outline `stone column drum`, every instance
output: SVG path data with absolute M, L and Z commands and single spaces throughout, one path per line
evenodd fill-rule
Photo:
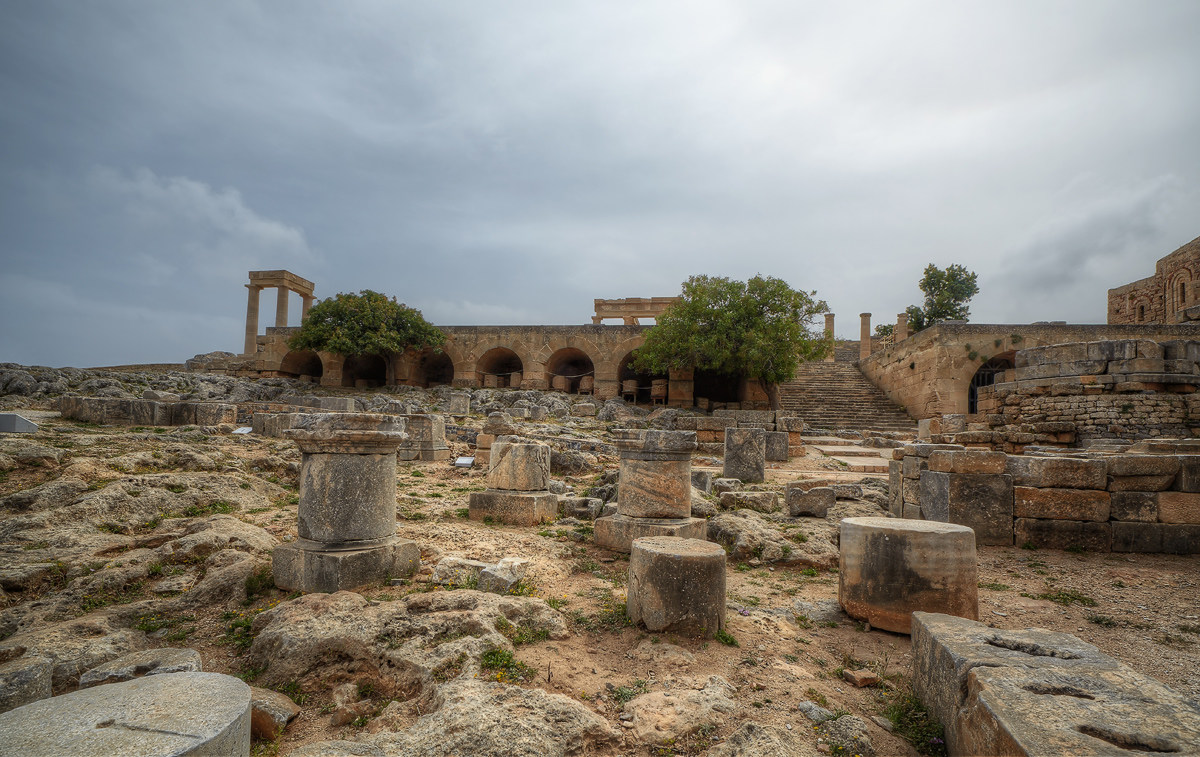
M 740 428 L 730 427 L 725 429 L 725 439 L 723 477 L 736 479 L 749 483 L 761 483 L 765 481 L 766 461 L 766 431 L 760 428 Z
M 557 496 L 549 491 L 550 471 L 550 448 L 544 444 L 520 441 L 520 437 L 501 436 L 491 445 L 487 480 L 488 490 L 471 493 L 469 501 L 469 517 L 473 520 L 490 520 L 511 525 L 531 526 L 556 519 L 558 506 Z
M 670 631 L 687 635 L 712 637 L 725 627 L 726 589 L 726 553 L 720 545 L 702 540 L 671 537 L 643 537 L 633 541 L 630 560 L 627 599 L 627 612 L 633 623 L 642 623 L 651 632 Z
M 669 536 L 702 539 L 706 536 L 706 520 L 691 517 L 691 453 L 697 448 L 696 433 L 692 431 L 665 431 L 613 430 L 613 435 L 620 454 L 617 513 L 594 521 L 596 545 L 616 551 L 629 552 L 635 538 L 653 536 Z
M 280 589 L 308 592 L 335 592 L 414 573 L 420 565 L 419 549 L 414 542 L 396 537 L 396 450 L 405 440 L 404 421 L 387 415 L 358 413 L 322 413 L 307 415 L 284 434 L 295 441 L 302 451 L 297 541 L 277 547 L 271 559 L 275 583 Z
M 904 634 L 910 634 L 912 611 L 941 613 L 978 620 L 978 573 L 974 532 L 969 527 L 946 523 L 878 517 L 858 517 L 841 520 L 840 548 L 839 603 L 851 617 L 868 621 L 873 627 Z

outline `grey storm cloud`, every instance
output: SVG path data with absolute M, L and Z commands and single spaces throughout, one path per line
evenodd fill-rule
M 284 267 L 316 282 L 318 296 L 370 287 L 397 296 L 437 323 L 587 323 L 595 297 L 671 295 L 690 274 L 778 276 L 829 301 L 842 335 L 856 335 L 859 311 L 885 322 L 921 297 L 916 284 L 926 263 L 960 263 L 978 272 L 982 290 L 971 308 L 974 321 L 1104 320 L 1105 289 L 1151 274 L 1154 260 L 1200 234 L 1200 90 L 1199 5 L 1189 0 L 1143 4 L 1098 1 L 853 3 L 704 0 L 618 4 L 571 2 L 215 2 L 9 0 L 0 29 L 0 361 L 69 365 L 180 361 L 198 352 L 240 348 L 247 270 Z

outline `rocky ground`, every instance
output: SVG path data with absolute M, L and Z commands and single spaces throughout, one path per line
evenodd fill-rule
M 190 374 L 92 373 L 0 366 L 0 404 L 42 424 L 37 434 L 0 436 L 0 662 L 31 650 L 52 658 L 55 693 L 71 691 L 87 670 L 130 651 L 183 646 L 199 651 L 205 670 L 228 673 L 289 696 L 301 710 L 280 737 L 255 742 L 259 754 L 602 755 L 938 754 L 937 736 L 909 695 L 909 639 L 854 622 L 837 609 L 836 523 L 845 516 L 881 514 L 885 491 L 879 478 L 863 480 L 862 498 L 841 499 L 825 520 L 721 509 L 712 498 L 697 497 L 696 509 L 710 515 L 710 536 L 729 546 L 728 636 L 713 642 L 645 632 L 628 624 L 622 608 L 628 559 L 593 545 L 590 521 L 569 519 L 533 529 L 487 525 L 465 519 L 468 493 L 484 488 L 484 473 L 443 462 L 398 464 L 398 533 L 421 545 L 423 570 L 413 579 L 332 595 L 287 596 L 270 584 L 270 552 L 295 536 L 299 453 L 290 441 L 232 434 L 232 427 L 150 428 L 96 426 L 63 420 L 50 407 L 62 391 L 136 397 L 146 388 L 220 401 L 269 400 L 314 389 L 282 379 L 255 382 Z M 1200 608 L 1196 557 L 1072 553 L 987 547 L 980 548 L 980 619 L 1001 628 L 1040 627 L 1066 631 L 1193 697 L 1200 697 Z M 474 394 L 469 428 L 483 426 L 483 411 L 523 403 L 548 407 L 549 421 L 517 425 L 557 446 L 554 475 L 563 492 L 611 497 L 616 460 L 603 446 L 608 429 L 640 424 L 670 427 L 674 413 L 608 403 L 596 418 L 574 418 L 564 395 L 484 390 Z M 436 583 L 432 569 L 450 556 L 494 563 L 508 556 L 531 560 L 525 578 L 505 596 Z M 771 470 L 767 489 L 800 478 L 858 481 L 830 461 L 811 455 Z M 356 393 L 364 410 L 404 401 L 411 410 L 435 410 L 445 401 L 444 390 Z M 860 688 L 847 681 L 847 671 L 869 671 L 880 680 Z M 575 451 L 572 439 L 600 452 Z

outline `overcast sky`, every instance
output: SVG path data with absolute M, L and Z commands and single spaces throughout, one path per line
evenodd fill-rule
M 745 0 L 617 3 L 564 1 L 310 2 L 0 0 L 0 360 L 58 366 L 181 361 L 199 352 L 242 349 L 248 270 L 286 268 L 316 283 L 318 297 L 369 288 L 394 295 L 439 324 L 589 324 L 593 298 L 675 295 L 688 275 L 777 276 L 828 301 L 840 336 L 857 338 L 860 311 L 886 322 L 921 297 L 917 284 L 925 265 L 961 263 L 980 275 L 972 322 L 1105 321 L 1106 289 L 1153 274 L 1154 261 L 1200 234 L 1200 2 L 1189 0 L 849 3 Z M 274 296 L 266 292 L 260 322 L 274 324 Z

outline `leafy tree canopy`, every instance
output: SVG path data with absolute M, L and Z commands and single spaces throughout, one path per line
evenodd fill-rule
M 757 275 L 746 282 L 702 275 L 691 277 L 682 285 L 682 298 L 657 319 L 657 324 L 647 332 L 645 343 L 637 350 L 634 365 L 637 370 L 651 372 L 696 368 L 728 375 L 763 380 L 768 386 L 791 380 L 800 362 L 821 358 L 829 345 L 822 334 L 809 330 L 813 320 L 828 309 L 826 303 L 815 299 L 815 292 L 794 291 L 784 280 Z
M 420 312 L 380 293 L 370 290 L 363 290 L 357 294 L 339 293 L 312 306 L 304 319 L 300 330 L 287 342 L 292 349 L 308 349 L 332 352 L 346 355 L 369 354 L 384 355 L 428 347 L 438 347 L 446 341 L 444 333 L 426 321 Z
M 970 312 L 968 303 L 979 290 L 977 283 L 977 275 L 960 265 L 954 264 L 943 270 L 932 264 L 928 264 L 918 285 L 925 295 L 922 307 L 912 305 L 906 308 L 909 330 L 912 334 L 943 320 L 968 320 Z M 881 336 L 892 333 L 892 324 L 882 324 L 876 328 L 876 334 Z

